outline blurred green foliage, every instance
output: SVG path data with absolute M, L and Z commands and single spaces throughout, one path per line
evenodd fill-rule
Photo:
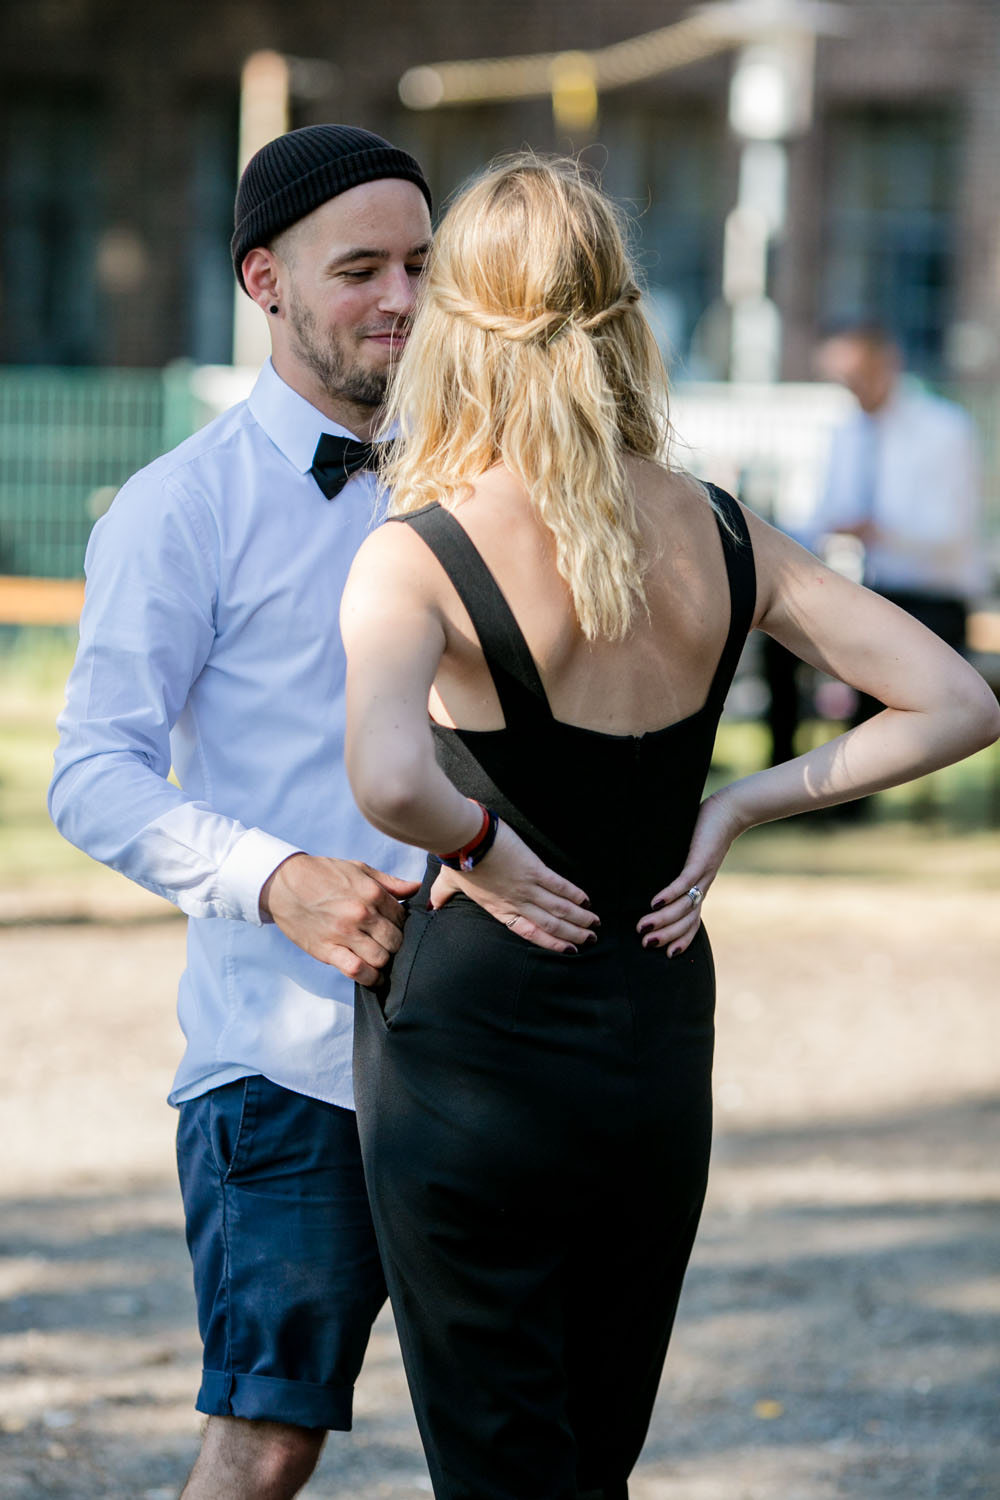
M 62 705 L 64 686 L 75 648 L 74 630 L 4 627 L 0 631 L 0 888 L 11 889 L 84 875 L 93 863 L 62 839 L 49 822 L 45 795 L 52 770 L 52 754 L 57 740 L 56 717 Z

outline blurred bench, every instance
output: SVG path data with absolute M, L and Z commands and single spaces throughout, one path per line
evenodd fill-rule
M 84 583 L 82 579 L 54 579 L 0 575 L 0 625 L 58 625 L 75 626 L 78 622 L 84 595 Z

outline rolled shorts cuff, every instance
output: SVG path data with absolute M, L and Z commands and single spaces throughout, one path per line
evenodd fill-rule
M 203 1370 L 201 1387 L 195 1404 L 198 1411 L 207 1415 L 227 1415 L 250 1420 L 273 1421 L 306 1428 L 322 1428 L 339 1431 L 350 1431 L 352 1427 L 353 1388 L 336 1389 L 323 1385 L 258 1376 L 242 1373 L 228 1374 L 223 1371 Z

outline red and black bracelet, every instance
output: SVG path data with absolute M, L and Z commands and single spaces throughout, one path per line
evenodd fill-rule
M 441 864 L 450 868 L 468 872 L 475 868 L 492 847 L 496 838 L 499 820 L 497 814 L 475 799 L 468 799 L 481 809 L 482 817 L 481 825 L 474 837 L 458 850 L 446 855 L 435 855 Z

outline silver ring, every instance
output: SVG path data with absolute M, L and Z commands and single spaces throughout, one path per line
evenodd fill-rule
M 519 919 L 519 914 L 517 914 L 508 919 L 505 924 L 509 929 L 513 929 L 516 923 Z
M 691 904 L 692 908 L 696 908 L 701 902 L 703 898 L 703 892 L 697 885 L 693 885 L 686 893 Z

